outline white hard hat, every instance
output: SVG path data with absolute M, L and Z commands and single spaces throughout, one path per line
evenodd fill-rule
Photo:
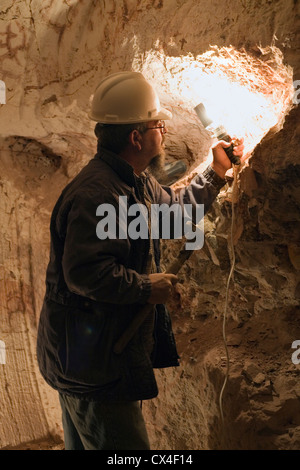
M 140 72 L 119 72 L 108 76 L 99 83 L 95 91 L 89 116 L 93 120 L 101 123 L 112 124 L 125 124 L 152 121 L 153 120 L 166 120 L 172 118 L 172 113 L 165 109 L 161 108 L 159 98 L 156 92 L 152 86 Z

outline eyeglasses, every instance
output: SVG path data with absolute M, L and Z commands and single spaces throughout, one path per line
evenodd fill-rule
M 154 127 L 150 127 L 146 128 L 144 132 L 147 132 L 148 130 L 157 129 L 161 129 L 162 134 L 165 134 L 166 132 L 166 128 L 165 123 L 164 121 L 160 121 L 160 125 Z

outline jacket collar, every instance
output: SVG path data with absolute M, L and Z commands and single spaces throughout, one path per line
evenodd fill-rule
M 135 187 L 140 190 L 141 186 L 145 184 L 146 179 L 148 178 L 148 174 L 147 170 L 139 176 L 135 175 L 134 170 L 133 172 L 133 167 L 129 164 L 123 159 L 116 154 L 110 151 L 105 149 L 101 149 L 95 156 L 95 158 L 100 159 L 109 165 L 118 175 L 125 183 L 132 187 Z

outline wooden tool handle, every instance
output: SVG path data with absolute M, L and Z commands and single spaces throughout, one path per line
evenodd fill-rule
M 121 354 L 124 349 L 132 338 L 138 329 L 145 320 L 149 314 L 153 311 L 155 306 L 152 304 L 145 304 L 143 308 L 136 314 L 132 321 L 119 339 L 116 343 L 114 347 L 114 352 L 117 354 Z

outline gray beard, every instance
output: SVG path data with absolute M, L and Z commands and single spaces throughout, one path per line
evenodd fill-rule
M 167 176 L 165 170 L 165 153 L 163 149 L 159 154 L 154 157 L 153 158 L 148 166 L 148 169 L 155 178 L 159 181 L 163 181 L 166 177 Z

